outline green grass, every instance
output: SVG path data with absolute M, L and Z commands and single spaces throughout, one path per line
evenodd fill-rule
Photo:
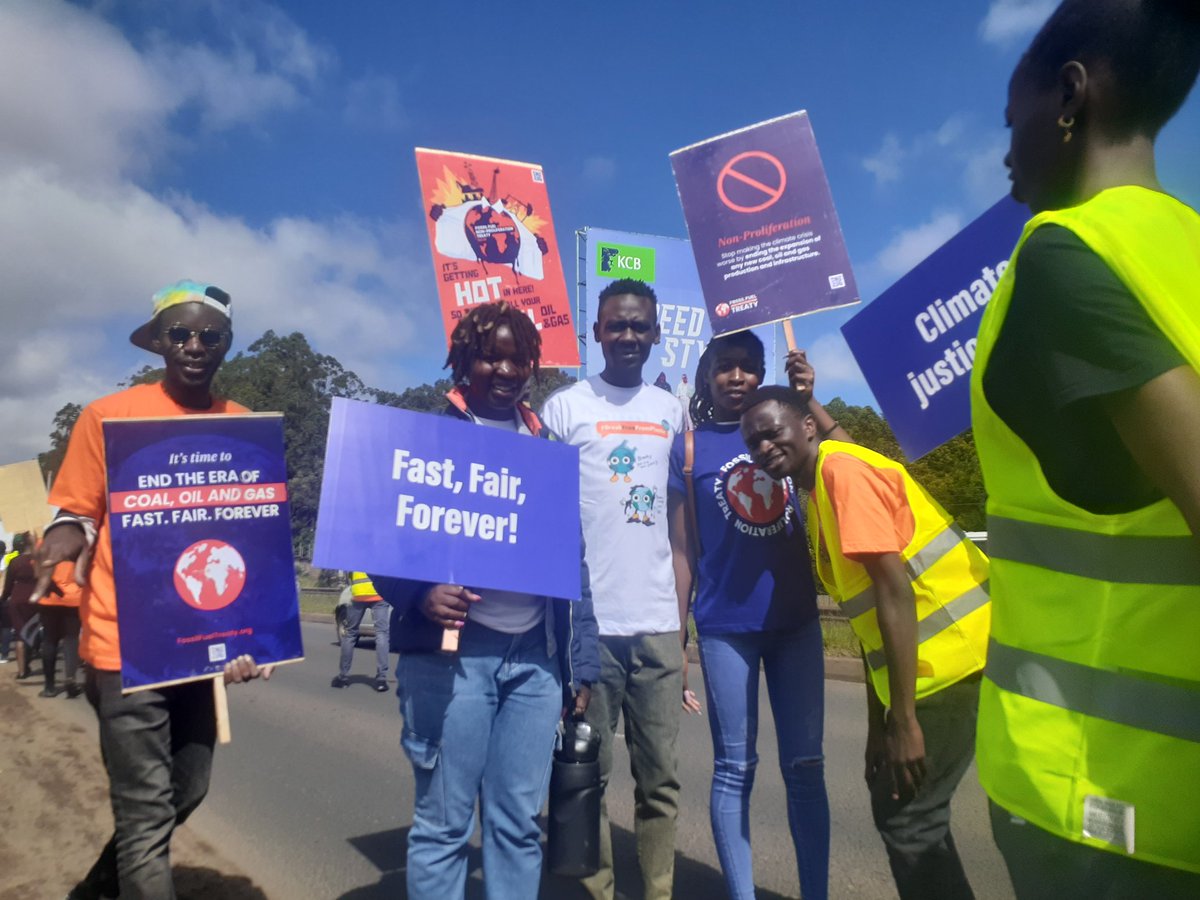
M 825 654 L 829 656 L 846 657 L 860 657 L 860 644 L 848 621 L 833 619 L 823 618 L 821 622 L 824 641 Z
M 307 589 L 302 589 L 300 595 L 300 609 L 302 613 L 317 613 L 332 614 L 338 597 L 338 592 L 318 591 Z

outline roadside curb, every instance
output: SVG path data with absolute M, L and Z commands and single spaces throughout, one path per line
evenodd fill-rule
M 832 680 L 863 683 L 864 679 L 861 660 L 856 657 L 841 657 L 825 656 L 825 679 Z M 334 621 L 333 615 L 321 613 L 301 613 L 300 617 L 301 621 L 313 623 L 332 625 Z M 694 643 L 690 643 L 687 650 L 690 663 L 699 664 L 698 651 Z

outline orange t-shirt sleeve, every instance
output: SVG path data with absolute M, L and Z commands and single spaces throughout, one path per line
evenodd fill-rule
M 902 476 L 897 471 L 874 468 L 862 460 L 845 453 L 832 453 L 823 461 L 822 478 L 837 523 L 841 552 L 850 559 L 863 555 L 901 552 L 911 541 L 916 526 L 905 494 Z
M 94 406 L 87 406 L 81 413 L 74 427 L 62 466 L 55 477 L 49 499 L 50 504 L 72 513 L 92 517 L 99 521 L 106 511 L 106 486 L 105 463 L 101 415 Z

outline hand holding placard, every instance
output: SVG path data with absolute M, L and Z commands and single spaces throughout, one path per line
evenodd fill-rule
M 428 619 L 444 627 L 441 649 L 446 652 L 457 652 L 459 631 L 463 627 L 471 604 L 479 601 L 483 597 L 463 586 L 439 584 L 429 589 L 419 605 L 422 612 Z

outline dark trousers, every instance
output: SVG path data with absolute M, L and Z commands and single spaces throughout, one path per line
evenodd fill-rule
M 970 900 L 974 896 L 961 863 L 950 830 L 950 800 L 973 758 L 980 680 L 979 673 L 916 702 L 916 716 L 923 733 L 926 753 L 926 777 L 917 795 L 892 800 L 889 772 L 882 767 L 870 784 L 873 817 L 886 846 L 893 874 L 901 900 Z
M 70 685 L 74 685 L 78 659 L 78 649 L 80 629 L 80 620 L 78 607 L 56 606 L 42 604 L 39 613 L 44 628 L 42 649 L 43 671 L 47 689 L 53 690 L 55 683 L 56 657 L 60 644 L 63 651 L 65 680 Z
M 1200 875 L 1153 864 L 1058 837 L 1017 817 L 989 801 L 990 816 L 994 838 L 1009 871 L 1016 897 L 1020 900 L 1122 900 L 1193 900 L 1200 897 Z
M 215 722 L 212 684 L 204 681 L 122 695 L 119 672 L 87 670 L 86 694 L 98 717 L 102 756 L 108 773 L 115 826 L 112 837 L 76 892 L 82 898 L 121 896 L 121 900 L 172 900 L 175 896 L 170 867 L 169 844 L 173 830 L 197 808 L 207 793 L 215 738 Z

